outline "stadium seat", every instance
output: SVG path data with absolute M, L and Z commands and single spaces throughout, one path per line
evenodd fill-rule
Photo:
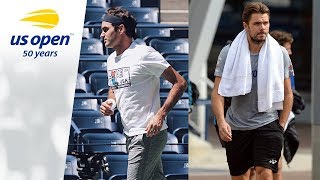
M 82 133 L 97 132 L 105 132 L 109 133 L 112 132 L 117 131 L 117 127 L 115 123 L 111 121 L 111 117 L 109 116 L 103 116 L 100 112 L 96 111 L 73 111 L 72 115 L 72 119 Z
M 68 147 L 67 152 L 68 155 L 71 155 L 73 151 L 75 151 L 77 147 L 75 144 L 77 143 L 77 135 L 74 133 L 75 131 L 72 126 L 70 126 L 69 133 Z
M 87 91 L 87 87 L 85 77 L 81 74 L 78 73 L 77 76 L 76 85 L 75 92 L 78 93 L 86 93 Z
M 140 7 L 141 5 L 141 1 L 139 0 L 110 0 L 110 6 L 114 7 L 117 6 L 121 6 L 125 8 L 128 7 Z
M 189 46 L 188 39 L 182 38 L 172 40 L 168 39 L 167 40 L 163 39 L 157 39 L 153 38 L 155 39 L 150 40 L 149 45 L 161 53 L 188 53 L 189 51 Z
M 180 98 L 172 109 L 175 110 L 188 110 L 189 108 L 189 99 L 187 98 Z M 163 105 L 167 97 L 160 97 L 161 105 Z
M 98 105 L 97 99 L 91 99 L 87 98 L 89 99 L 83 98 L 74 98 L 73 110 L 75 111 L 80 110 L 92 110 L 96 111 L 99 110 L 99 106 Z
M 188 71 L 188 60 L 172 59 L 174 60 L 167 60 L 167 61 L 172 67 L 173 68 L 177 71 Z
M 97 95 L 100 95 L 102 91 L 103 92 L 106 92 L 102 90 L 107 90 L 109 89 L 108 82 L 107 73 L 95 72 L 97 73 L 92 73 L 89 77 L 89 83 L 91 87 L 91 91 Z
M 102 42 L 100 40 L 93 38 L 89 39 L 82 39 L 80 55 L 104 55 L 103 46 Z
M 169 92 L 170 91 L 172 87 L 172 83 L 168 81 L 162 77 L 160 77 L 160 92 Z
M 114 49 L 106 47 L 105 47 L 104 51 L 105 49 L 105 54 L 109 55 L 113 53 L 114 51 Z
M 188 82 L 189 81 L 189 77 L 188 73 L 185 73 L 181 76 Z
M 182 136 L 187 133 L 188 133 L 188 111 L 186 110 L 172 110 L 168 113 L 167 117 L 168 131 L 173 134 L 177 137 L 179 142 L 182 142 Z
M 136 19 L 137 23 L 159 23 L 159 9 L 157 8 L 150 8 L 144 7 L 146 8 L 140 7 L 127 7 L 124 9 L 127 9 Z
M 188 179 L 188 154 L 162 154 L 161 159 L 162 157 L 162 161 L 164 173 L 166 177 L 168 180 L 177 179 Z
M 184 134 L 182 138 L 182 143 L 184 143 L 183 147 L 184 145 L 184 153 L 188 154 L 188 141 L 189 143 L 188 138 L 188 133 L 186 134 Z
M 163 152 L 165 154 L 179 154 L 184 152 L 183 147 L 183 146 L 178 144 L 178 140 L 176 136 L 168 132 L 167 135 L 168 139 L 167 137 L 167 145 L 165 145 Z
M 128 166 L 128 155 L 108 155 L 104 156 L 106 157 L 109 164 L 110 174 L 108 179 L 111 180 L 113 180 L 118 179 L 116 180 L 122 179 L 126 179 L 127 170 Z
M 79 177 L 77 169 L 78 165 L 77 167 L 77 161 L 76 157 L 75 157 L 71 155 L 67 155 L 66 159 L 64 175 L 64 180 L 78 180 L 79 178 Z
M 89 32 L 89 28 L 83 28 L 82 39 L 89 39 L 93 37 L 93 35 Z
M 117 154 L 127 154 L 125 142 L 126 144 L 126 139 L 124 135 L 119 133 L 120 132 L 113 132 L 111 133 L 87 133 L 82 136 L 83 140 L 82 143 L 84 144 L 83 149 L 85 153 L 98 153 Z
M 105 8 L 109 7 L 109 3 L 106 2 L 106 0 L 87 0 L 86 8 Z
M 163 36 L 159 36 L 147 35 L 149 36 L 145 36 L 143 39 L 147 45 L 150 45 L 150 41 L 154 39 L 162 40 L 167 41 L 172 41 L 178 39 L 176 38 Z
M 161 36 L 170 37 L 170 31 L 174 29 L 172 28 L 153 28 L 155 27 L 150 28 L 146 28 L 142 27 L 141 28 L 137 27 L 139 28 L 136 28 L 136 32 L 138 37 L 142 39 L 146 37 L 147 36 Z
M 167 54 L 163 54 L 163 57 L 167 60 L 188 60 L 189 58 L 189 54 L 187 53 L 165 53 Z
M 177 72 L 182 76 L 184 77 L 186 73 L 187 74 L 188 74 L 188 70 L 178 70 Z
M 118 127 L 118 130 L 121 134 L 123 131 L 123 125 L 122 124 L 120 112 L 116 112 L 118 113 L 115 113 L 115 121 Z
M 96 21 L 100 22 L 102 21 L 102 17 L 105 13 L 106 12 L 106 8 L 101 8 L 91 7 L 87 7 L 86 10 L 85 18 L 84 22 L 86 23 L 90 21 Z
M 108 55 L 100 56 L 102 55 L 89 55 L 85 56 L 80 56 L 78 71 L 78 72 L 82 74 L 83 73 L 87 73 L 84 71 L 91 70 L 102 70 L 106 71 L 107 69 L 107 61 Z

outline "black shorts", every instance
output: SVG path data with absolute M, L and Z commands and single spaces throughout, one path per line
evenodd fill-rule
M 238 176 L 246 173 L 249 168 L 259 166 L 270 169 L 275 173 L 278 171 L 278 161 L 280 157 L 284 139 L 283 134 L 283 129 L 280 125 L 278 119 L 266 125 L 256 129 L 252 130 L 243 131 L 239 130 L 232 130 L 232 141 L 226 143 L 226 152 L 230 173 L 233 176 Z

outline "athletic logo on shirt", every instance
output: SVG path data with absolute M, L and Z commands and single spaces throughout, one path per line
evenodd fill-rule
M 130 75 L 130 68 L 128 67 L 124 67 L 122 68 L 110 70 L 108 72 L 108 85 L 113 89 L 117 89 L 131 86 Z

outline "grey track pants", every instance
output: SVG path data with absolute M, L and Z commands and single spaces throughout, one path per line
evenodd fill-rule
M 161 180 L 165 179 L 162 166 L 161 155 L 166 143 L 167 139 L 167 130 L 160 131 L 156 136 L 150 137 L 146 137 L 146 134 L 142 134 L 130 137 L 128 137 L 126 142 L 128 153 L 128 163 L 127 180 Z

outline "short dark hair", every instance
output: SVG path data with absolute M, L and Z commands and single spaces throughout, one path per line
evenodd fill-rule
M 119 17 L 123 20 L 123 25 L 125 26 L 126 30 L 126 32 L 125 32 L 127 36 L 132 38 L 136 39 L 137 37 L 135 29 L 137 24 L 136 20 L 132 14 L 127 10 L 121 7 L 112 7 L 108 9 L 107 8 L 106 14 L 114 16 Z M 114 24 L 112 24 L 117 30 L 118 26 Z
M 289 43 L 291 44 L 294 40 L 292 34 L 282 30 L 274 30 L 270 32 L 270 34 L 273 38 L 277 40 L 279 44 L 283 46 L 285 43 Z
M 269 18 L 270 16 L 270 11 L 268 7 L 264 4 L 260 2 L 247 2 L 245 6 L 242 15 L 242 21 L 248 24 L 251 18 L 251 16 L 253 13 L 268 14 Z

